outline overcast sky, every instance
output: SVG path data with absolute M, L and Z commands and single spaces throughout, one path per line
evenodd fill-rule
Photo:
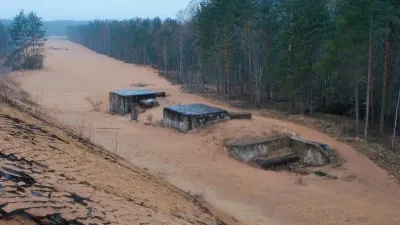
M 135 17 L 154 17 L 158 16 L 162 18 L 171 17 L 175 17 L 177 12 L 181 9 L 185 9 L 189 1 L 190 0 L 0 0 L 0 19 L 10 19 L 13 17 L 22 9 L 26 11 L 34 11 L 45 20 L 64 20 L 68 19 L 75 20 L 110 19 L 123 19 Z

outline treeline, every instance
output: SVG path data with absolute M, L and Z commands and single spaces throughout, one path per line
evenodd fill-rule
M 46 36 L 66 36 L 66 33 L 67 27 L 75 25 L 84 25 L 88 23 L 89 22 L 84 21 L 80 21 L 64 20 L 56 20 L 52 21 L 44 21 L 43 24 L 43 29 L 45 32 Z
M 43 27 L 42 19 L 33 12 L 26 14 L 22 11 L 14 17 L 8 28 L 1 24 L 0 25 L 0 68 L 8 67 L 12 70 L 31 69 L 39 69 L 43 67 L 44 56 L 43 52 L 44 52 L 45 34 Z
M 0 56 L 4 54 L 8 51 L 8 46 L 10 39 L 10 37 L 6 26 L 2 23 L 0 23 Z
M 88 21 L 82 21 L 64 20 L 55 20 L 51 21 L 43 21 L 43 29 L 45 32 L 46 36 L 66 36 L 67 27 L 69 26 L 78 25 L 84 25 L 88 23 Z M 0 19 L 0 23 L 7 27 L 12 25 L 12 20 L 8 20 L 5 19 L 1 20 Z
M 99 53 L 107 55 L 126 62 L 147 65 L 153 65 L 160 68 L 167 73 L 168 70 L 177 70 L 179 66 L 180 53 L 179 48 L 179 32 L 182 28 L 175 19 L 167 19 L 163 21 L 159 18 L 147 19 L 136 18 L 136 19 L 121 21 L 93 21 L 86 25 L 82 26 L 72 26 L 68 28 L 67 33 L 69 39 L 75 42 L 83 45 Z M 187 49 L 193 52 L 188 52 L 185 58 L 190 58 L 190 56 L 195 54 L 194 49 Z
M 178 70 L 180 82 L 214 85 L 219 92 L 233 98 L 245 98 L 259 108 L 264 104 L 280 102 L 295 112 L 307 113 L 322 112 L 356 117 L 356 131 L 361 132 L 360 119 L 366 120 L 366 125 L 371 123 L 376 124 L 381 132 L 394 124 L 400 80 L 399 50 L 400 2 L 392 0 L 204 0 L 197 3 L 193 1 L 187 9 L 179 13 L 178 19 L 136 19 L 120 21 L 95 21 L 83 26 L 69 27 L 68 32 L 69 39 L 100 53 L 131 63 L 153 65 L 165 73 Z M 368 126 L 364 126 L 364 134 L 367 138 Z

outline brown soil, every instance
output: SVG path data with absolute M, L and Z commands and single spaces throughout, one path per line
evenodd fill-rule
M 2 187 L 0 188 L 1 198 L 0 203 L 2 210 L 8 213 L 22 209 L 34 217 L 43 218 L 51 214 L 60 213 L 64 219 L 84 224 L 216 224 L 222 221 L 229 224 L 237 222 L 204 204 L 199 196 L 192 196 L 173 187 L 164 181 L 154 178 L 146 172 L 101 148 L 79 140 L 68 133 L 5 104 L 0 102 L 0 170 L 21 179 L 21 171 L 35 180 L 19 181 L 8 180 L 3 176 L 0 181 Z M 37 224 L 22 215 L 5 219 L 0 224 Z
M 393 179 L 389 178 L 388 174 L 350 146 L 334 139 L 323 133 L 304 126 L 262 116 L 255 112 L 252 120 L 234 120 L 210 125 L 186 135 L 157 125 L 162 118 L 162 107 L 170 104 L 204 103 L 233 111 L 237 110 L 222 103 L 182 92 L 180 86 L 172 85 L 151 69 L 123 63 L 95 53 L 83 47 L 64 40 L 48 40 L 51 46 L 70 49 L 67 51 L 47 51 L 46 68 L 40 71 L 34 71 L 12 74 L 32 96 L 34 101 L 43 103 L 42 110 L 52 116 L 65 125 L 83 133 L 92 140 L 136 165 L 144 168 L 155 175 L 186 191 L 202 195 L 206 201 L 246 224 L 330 224 L 395 224 L 400 222 L 400 189 Z M 342 166 L 327 168 L 324 172 L 337 176 L 338 180 L 326 180 L 312 174 L 302 177 L 299 183 L 299 177 L 291 173 L 266 171 L 251 167 L 235 160 L 230 157 L 224 146 L 227 140 L 246 137 L 260 137 L 283 132 L 296 134 L 303 138 L 328 144 L 346 161 Z M 131 123 L 128 117 L 115 116 L 107 114 L 108 91 L 115 89 L 128 88 L 135 83 L 150 84 L 149 88 L 166 92 L 168 97 L 157 99 L 162 106 L 147 111 L 139 116 L 139 123 Z M 103 102 L 98 113 L 87 99 L 93 102 Z M 153 126 L 146 126 L 147 118 L 151 113 Z M 40 101 L 35 101 L 39 93 L 44 93 Z

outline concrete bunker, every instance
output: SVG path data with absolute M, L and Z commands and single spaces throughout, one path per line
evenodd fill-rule
M 156 97 L 165 97 L 165 92 L 159 92 L 150 90 L 140 89 L 130 89 L 126 90 L 117 90 L 109 92 L 109 109 L 111 113 L 117 113 L 123 115 L 130 113 L 132 110 L 134 105 L 137 104 L 145 108 L 154 107 L 159 105 L 157 101 L 156 102 Z
M 175 105 L 164 108 L 163 113 L 163 119 L 164 125 L 174 128 L 182 132 L 186 132 L 192 130 L 210 123 L 216 122 L 222 120 L 229 119 L 227 111 L 222 109 L 202 104 L 188 104 L 186 105 Z
M 237 159 L 248 164 L 254 165 L 267 170 L 271 169 L 286 168 L 289 166 L 308 167 L 314 167 L 326 165 L 333 161 L 333 152 L 330 147 L 324 144 L 301 139 L 293 136 L 275 136 L 248 141 L 246 140 L 239 140 L 227 142 L 227 146 L 231 154 Z

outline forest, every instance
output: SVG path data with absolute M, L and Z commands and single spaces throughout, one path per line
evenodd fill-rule
M 3 55 L 6 51 L 7 53 L 9 40 L 10 39 L 8 31 L 6 26 L 2 23 L 0 23 L 0 55 Z
M 159 19 L 137 18 L 119 21 L 113 20 L 96 20 L 84 25 L 68 27 L 67 35 L 70 40 L 83 45 L 99 53 L 130 63 L 149 65 L 158 69 L 164 77 L 175 72 L 177 82 L 188 84 L 198 84 L 212 86 L 221 94 L 231 99 L 244 99 L 257 107 L 268 107 L 268 105 L 279 103 L 294 113 L 312 114 L 316 112 L 336 114 L 355 118 L 355 131 L 368 139 L 368 127 L 371 123 L 381 132 L 392 130 L 396 120 L 400 85 L 399 44 L 400 2 L 392 0 L 203 0 L 191 1 L 187 8 L 179 12 L 176 18 Z

